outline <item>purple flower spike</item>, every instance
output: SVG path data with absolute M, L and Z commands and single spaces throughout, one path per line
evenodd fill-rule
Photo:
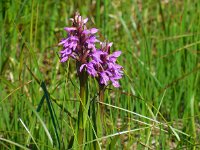
M 92 60 L 89 63 L 85 64 L 88 74 L 89 74 L 98 78 L 99 78 L 99 80 L 100 84 L 104 85 L 108 85 L 109 81 L 111 81 L 113 86 L 115 87 L 119 87 L 120 86 L 118 81 L 123 75 L 122 66 L 121 66 L 116 63 L 117 57 L 119 57 L 121 55 L 121 51 L 117 51 L 111 54 L 109 52 L 112 45 L 112 43 L 107 44 L 105 43 L 101 43 L 101 49 L 94 51 L 90 54 Z M 96 73 L 93 73 L 94 72 Z
M 67 60 L 71 58 L 74 59 L 78 62 L 77 71 L 79 73 L 85 71 L 91 76 L 96 78 L 98 81 L 100 85 L 105 85 L 106 87 L 109 83 L 109 81 L 110 81 L 114 87 L 119 87 L 120 85 L 118 80 L 122 78 L 123 75 L 122 66 L 116 63 L 117 59 L 121 54 L 121 51 L 116 51 L 112 53 L 110 53 L 110 49 L 113 43 L 107 43 L 105 42 L 103 43 L 98 40 L 95 34 L 99 31 L 95 28 L 87 29 L 86 25 L 88 18 L 84 19 L 78 14 L 76 14 L 73 19 L 71 19 L 72 23 L 72 27 L 65 27 L 64 30 L 68 33 L 66 38 L 62 39 L 58 45 L 62 45 L 63 48 L 60 52 L 60 62 L 64 62 L 69 61 Z M 100 42 L 100 49 L 96 49 L 96 43 L 97 43 Z
M 89 53 L 96 50 L 95 43 L 100 41 L 96 39 L 95 33 L 99 32 L 97 31 L 99 30 L 95 28 L 87 29 L 86 24 L 88 20 L 88 18 L 84 19 L 78 14 L 76 14 L 73 19 L 71 19 L 73 25 L 71 26 L 73 27 L 66 27 L 64 28 L 65 30 L 68 34 L 68 36 L 62 40 L 61 41 L 58 45 L 62 45 L 63 47 L 63 48 L 60 53 L 61 62 L 65 62 L 70 58 L 75 59 L 81 63 L 78 64 L 86 63 L 84 62 L 89 62 L 90 58 Z

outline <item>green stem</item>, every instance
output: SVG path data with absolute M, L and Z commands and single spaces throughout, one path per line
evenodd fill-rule
M 99 105 L 95 105 L 96 103 L 93 104 L 93 110 L 95 106 L 97 109 L 96 108 L 97 114 L 96 112 L 94 117 L 93 115 L 93 120 L 95 129 L 95 133 L 96 132 L 98 137 L 102 137 L 104 134 L 104 105 L 103 105 L 100 103 L 97 104 Z M 105 86 L 103 85 L 99 85 L 99 100 L 100 102 L 104 102 L 104 96 Z M 99 150 L 100 148 L 100 146 L 99 146 L 97 141 L 96 141 L 93 143 L 94 147 L 95 150 Z M 94 135 L 94 139 L 96 138 Z M 95 110 L 94 111 L 95 113 Z
M 101 85 L 99 87 L 99 98 L 100 102 L 104 102 L 104 87 L 105 86 Z M 102 116 L 104 112 L 104 105 L 100 105 L 101 113 Z
M 103 85 L 99 85 L 99 98 L 100 102 L 104 102 L 104 96 L 105 86 Z M 104 126 L 104 105 L 102 104 L 100 104 L 100 112 L 101 120 Z
M 85 142 L 84 141 L 84 134 L 85 130 L 84 132 L 85 125 L 84 124 L 84 120 L 88 118 L 84 118 L 84 116 L 86 109 L 85 110 L 87 103 L 87 81 L 88 77 L 85 71 L 84 71 L 80 73 L 79 73 L 80 89 L 80 103 L 78 117 L 78 130 L 77 134 L 78 138 L 78 144 L 81 145 Z M 80 148 L 81 150 L 83 149 L 82 145 Z

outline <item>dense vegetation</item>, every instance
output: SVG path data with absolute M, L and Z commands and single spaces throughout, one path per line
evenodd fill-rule
M 97 142 L 98 148 L 105 149 L 194 149 L 200 148 L 200 80 L 199 76 L 200 64 L 200 0 L 131 0 L 114 1 L 104 0 L 75 0 L 62 1 L 52 0 L 48 1 L 32 0 L 1 0 L 0 13 L 0 111 L 1 115 L 0 124 L 0 149 L 16 149 L 20 147 L 24 149 L 69 149 L 72 144 L 79 104 L 79 83 L 75 69 L 75 63 L 71 60 L 64 64 L 60 64 L 58 43 L 66 34 L 62 28 L 72 25 L 69 20 L 77 10 L 83 16 L 89 18 L 91 27 L 100 28 L 99 38 L 103 41 L 108 40 L 114 44 L 111 50 L 122 50 L 118 63 L 124 67 L 124 77 L 120 80 L 121 88 L 116 88 L 108 86 L 105 93 L 105 101 L 100 104 L 97 94 L 98 84 L 93 78 L 89 78 L 90 104 L 90 110 L 88 114 L 88 128 L 85 149 L 93 149 L 92 144 Z M 103 105 L 106 111 L 104 116 L 105 122 L 101 122 L 97 116 L 97 125 L 93 122 L 96 109 L 97 105 Z

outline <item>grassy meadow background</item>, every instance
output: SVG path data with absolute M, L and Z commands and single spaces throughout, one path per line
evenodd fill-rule
M 111 0 L 69 0 L 65 1 L 53 0 L 46 1 L 38 0 L 1 0 L 0 7 L 0 113 L 0 149 L 60 149 L 70 149 L 71 144 L 74 133 L 79 101 L 79 83 L 75 68 L 75 62 L 71 60 L 64 64 L 59 63 L 59 50 L 58 43 L 66 34 L 63 28 L 72 24 L 69 20 L 77 10 L 83 16 L 89 18 L 89 27 L 95 27 L 100 29 L 99 39 L 113 42 L 112 50 L 122 50 L 118 63 L 124 67 L 124 76 L 120 81 L 121 87 L 117 89 L 110 85 L 106 91 L 104 105 L 106 111 L 104 124 L 98 124 L 97 128 L 101 128 L 102 132 L 97 133 L 96 139 L 102 149 L 200 149 L 200 41 L 200 0 Z M 94 79 L 89 78 L 91 106 L 98 105 L 97 89 L 98 85 Z M 91 149 L 92 140 L 88 139 L 84 149 Z M 91 123 L 91 133 L 94 128 Z

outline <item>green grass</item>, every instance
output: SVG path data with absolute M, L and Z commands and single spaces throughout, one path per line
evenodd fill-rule
M 85 149 L 92 149 L 91 143 L 96 141 L 102 149 L 180 149 L 186 148 L 195 150 L 200 148 L 200 82 L 199 74 L 200 66 L 200 4 L 198 0 L 170 1 L 159 0 L 131 1 L 87 0 L 83 2 L 81 0 L 55 1 L 25 0 L 8 1 L 2 0 L 0 7 L 0 105 L 0 149 L 15 149 L 19 148 L 42 149 L 59 149 L 66 149 L 70 147 L 72 138 L 75 133 L 75 121 L 77 117 L 79 96 L 79 85 L 73 60 L 63 65 L 59 61 L 58 53 L 61 49 L 57 45 L 64 35 L 63 27 L 71 25 L 69 19 L 75 11 L 79 11 L 84 17 L 89 17 L 90 27 L 96 27 L 100 29 L 100 40 L 108 40 L 113 42 L 113 50 L 122 50 L 122 54 L 119 59 L 119 63 L 123 66 L 125 75 L 120 81 L 121 86 L 118 90 L 111 86 L 106 90 L 104 105 L 106 112 L 105 117 L 106 121 L 102 130 L 102 124 L 97 124 L 98 132 L 94 141 L 91 136 L 94 132 L 94 126 L 89 116 L 87 125 L 89 129 Z M 90 77 L 89 81 L 90 87 L 91 109 L 99 104 L 96 97 L 97 82 Z M 38 107 L 44 95 L 44 99 L 40 109 Z

